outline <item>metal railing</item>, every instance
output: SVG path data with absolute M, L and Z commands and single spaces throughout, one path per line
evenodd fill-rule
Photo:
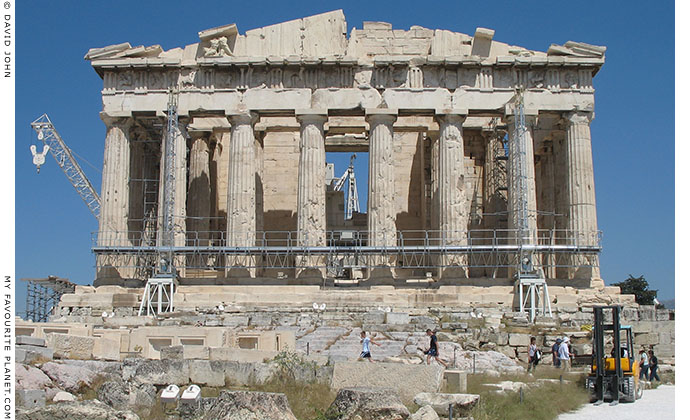
M 318 237 L 319 246 L 302 245 L 311 242 L 307 234 L 294 231 L 262 231 L 232 232 L 230 244 L 225 231 L 178 232 L 172 251 L 186 268 L 219 269 L 234 267 L 290 268 L 317 267 L 330 267 L 339 262 L 351 267 L 369 267 L 380 265 L 380 256 L 385 255 L 397 268 L 439 268 L 451 265 L 469 267 L 515 267 L 518 263 L 518 255 L 525 250 L 533 252 L 543 267 L 566 267 L 589 266 L 597 264 L 597 256 L 601 249 L 601 232 L 577 232 L 555 229 L 537 231 L 535 245 L 521 245 L 516 238 L 518 229 L 479 229 L 466 231 L 407 230 L 394 232 L 395 240 L 386 241 L 386 233 L 377 232 L 377 239 L 384 238 L 380 243 L 390 243 L 395 245 L 369 245 L 369 232 L 352 230 L 328 231 Z M 150 237 L 139 232 L 126 231 L 93 233 L 93 250 L 102 265 L 106 261 L 114 267 L 139 267 L 151 264 L 152 258 L 160 249 Z M 299 257 L 320 257 L 305 263 L 306 259 Z M 231 243 L 252 244 L 244 246 L 235 246 Z M 455 256 L 459 258 L 439 258 L 442 256 Z

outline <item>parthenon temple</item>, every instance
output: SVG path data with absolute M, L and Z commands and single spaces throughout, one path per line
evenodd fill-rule
M 600 234 L 597 223 L 590 127 L 594 114 L 593 78 L 604 63 L 605 47 L 570 41 L 535 51 L 494 40 L 495 30 L 477 27 L 473 35 L 416 26 L 399 30 L 384 22 L 365 22 L 349 31 L 343 12 L 339 10 L 251 30 L 241 34 L 236 23 L 200 31 L 196 43 L 164 51 L 160 46 L 132 46 L 126 43 L 88 50 L 86 57 L 103 81 L 101 117 L 106 127 L 99 230 L 95 235 L 96 285 L 142 287 L 158 266 L 165 207 L 171 206 L 173 264 L 180 285 L 306 285 L 326 287 L 445 285 L 472 286 L 513 285 L 516 270 L 524 264 L 553 286 L 604 287 L 599 272 Z M 335 191 L 332 161 L 336 152 L 358 153 L 358 159 L 368 159 L 367 205 L 346 219 L 343 191 Z M 525 139 L 518 160 L 510 144 L 517 135 Z M 166 144 L 172 108 L 175 113 L 174 139 Z M 163 189 L 167 176 L 174 180 L 172 191 Z M 166 153 L 165 144 L 174 145 L 174 153 Z

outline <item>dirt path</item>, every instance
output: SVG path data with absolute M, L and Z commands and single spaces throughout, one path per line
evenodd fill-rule
M 674 386 L 663 385 L 655 389 L 649 390 L 645 390 L 643 398 L 632 404 L 621 403 L 616 406 L 611 406 L 607 403 L 597 406 L 590 404 L 584 406 L 575 412 L 560 415 L 556 420 L 589 420 L 598 418 L 609 420 L 648 420 L 652 419 L 657 420 L 674 420 L 675 390 Z

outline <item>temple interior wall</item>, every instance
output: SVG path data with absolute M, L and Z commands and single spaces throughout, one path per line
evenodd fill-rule
M 264 231 L 297 231 L 297 196 L 299 159 L 300 155 L 299 146 L 299 132 L 267 132 L 264 141 L 264 153 L 263 164 L 264 168 L 263 183 L 264 217 Z

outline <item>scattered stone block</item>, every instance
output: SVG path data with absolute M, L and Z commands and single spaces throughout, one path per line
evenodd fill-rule
M 433 365 L 419 365 L 388 363 L 344 362 L 336 362 L 334 368 L 331 384 L 332 389 L 341 389 L 360 386 L 365 383 L 370 387 L 395 389 L 403 400 L 412 401 L 415 395 L 421 392 L 435 392 L 439 390 L 442 383 L 443 367 Z
M 53 333 L 46 334 L 46 342 L 48 346 L 53 349 L 54 356 L 55 358 L 87 360 L 93 358 L 93 350 L 95 343 L 95 338 L 93 337 L 78 336 L 74 335 Z
M 42 347 L 46 347 L 46 343 L 45 339 L 41 338 L 34 337 L 28 336 L 17 336 L 16 339 L 16 345 L 26 345 Z
M 435 410 L 430 405 L 426 405 L 421 408 L 416 412 L 409 417 L 409 420 L 439 420 L 439 417 Z
M 44 407 L 46 402 L 46 390 L 30 389 L 20 389 L 17 392 L 18 401 L 17 399 L 18 406 L 30 409 L 38 407 Z
M 444 377 L 448 390 L 454 393 L 467 393 L 467 372 L 458 370 L 444 370 Z
M 414 398 L 415 405 L 424 406 L 429 405 L 441 416 L 449 417 L 449 405 L 453 403 L 453 410 L 454 416 L 465 416 L 469 415 L 471 409 L 479 402 L 480 396 L 473 394 L 458 394 L 436 393 L 419 393 Z

